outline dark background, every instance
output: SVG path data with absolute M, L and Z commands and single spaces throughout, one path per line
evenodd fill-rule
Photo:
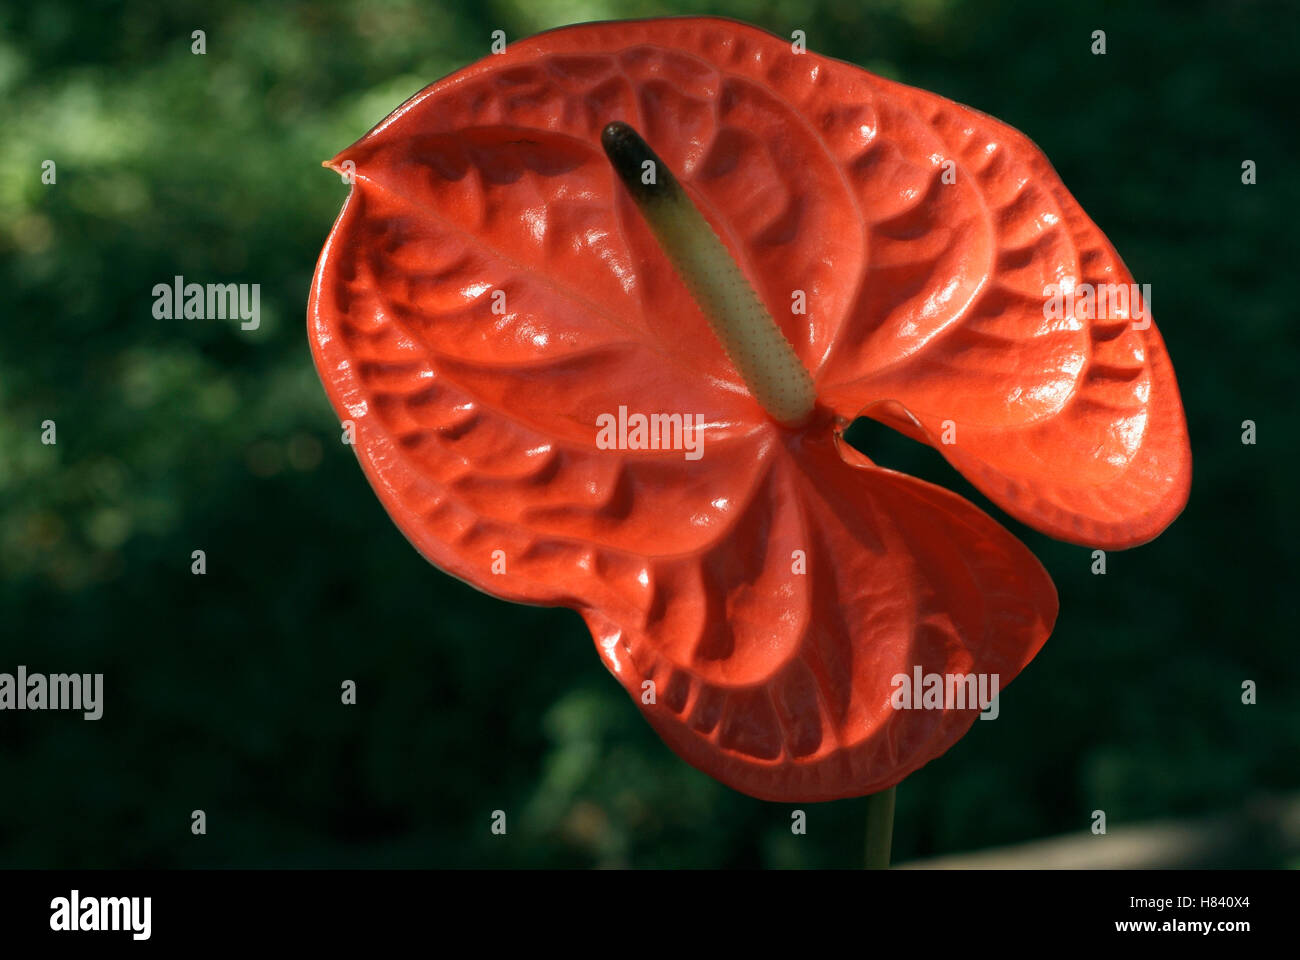
M 1188 511 L 1153 545 L 1109 556 L 1107 576 L 1092 576 L 1090 553 L 1011 524 L 927 451 L 873 426 L 852 434 L 871 457 L 963 491 L 1020 534 L 1053 574 L 1062 598 L 1057 631 L 1001 703 L 1002 713 L 899 787 L 896 860 L 968 851 L 1087 830 L 1096 808 L 1118 827 L 1249 810 L 1300 790 L 1296 615 L 1295 281 L 1297 16 L 1291 3 L 1082 4 L 855 0 L 724 0 L 668 6 L 634 0 L 467 0 L 461 5 L 376 0 L 130 4 L 46 1 L 0 7 L 0 247 L 4 326 L 0 349 L 0 670 L 104 672 L 105 718 L 91 724 L 70 713 L 0 713 L 0 866 L 792 866 L 860 864 L 865 800 L 811 806 L 808 836 L 791 836 L 789 808 L 748 799 L 694 771 L 665 748 L 602 666 L 576 613 L 499 603 L 427 566 L 386 517 L 339 432 L 311 364 L 303 323 L 310 275 L 347 187 L 320 165 L 424 85 L 486 54 L 496 28 L 512 39 L 575 20 L 675 13 L 725 13 L 784 35 L 803 28 L 811 48 L 977 107 L 1028 133 L 1145 284 L 1180 378 L 1194 449 L 1195 482 Z M 262 328 L 244 333 L 235 321 L 153 319 L 151 288 L 173 278 L 261 284 Z M 1205 863 L 1295 867 L 1295 846 L 1252 834 Z M 339 704 L 343 679 L 358 682 L 358 706 Z M 509 813 L 508 837 L 488 832 L 496 808 Z M 191 836 L 190 810 L 207 812 L 208 835 Z M 192 550 L 207 551 L 207 576 L 190 575 Z M 57 421 L 57 446 L 39 443 L 44 419 Z M 1107 31 L 1107 55 L 1090 54 L 1092 30 Z M 1258 445 L 1240 443 L 1244 419 L 1258 422 Z M 206 30 L 207 55 L 190 54 L 192 30 Z M 1259 683 L 1258 705 L 1240 703 L 1245 679 Z M 1257 161 L 1258 185 L 1240 183 L 1244 159 Z M 57 185 L 40 183 L 44 159 L 57 161 Z

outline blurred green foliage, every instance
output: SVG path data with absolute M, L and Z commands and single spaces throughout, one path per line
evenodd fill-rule
M 1090 553 L 1009 524 L 1043 560 L 1061 589 L 1062 617 L 1049 645 L 1002 699 L 1002 713 L 900 787 L 895 854 L 901 860 L 1087 829 L 1091 810 L 1106 809 L 1111 824 L 1235 808 L 1261 793 L 1300 788 L 1296 618 L 1296 326 L 1293 310 L 1297 14 L 1288 3 L 1053 4 L 940 0 L 723 0 L 667 5 L 636 0 L 490 0 L 451 6 L 402 0 L 124 4 L 47 0 L 0 7 L 0 250 L 5 316 L 0 366 L 0 668 L 106 673 L 105 716 L 95 724 L 64 714 L 0 714 L 0 866 L 343 865 L 856 866 L 864 848 L 861 800 L 815 806 L 805 838 L 790 835 L 788 808 L 744 798 L 689 768 L 662 745 L 600 663 L 576 614 L 499 603 L 427 566 L 386 517 L 344 444 L 313 371 L 302 323 L 311 269 L 347 188 L 318 166 L 422 86 L 487 53 L 493 29 L 513 38 L 573 21 L 671 13 L 725 13 L 785 35 L 803 28 L 810 47 L 983 109 L 1030 134 L 1154 296 L 1155 312 L 1177 366 L 1195 447 L 1196 481 L 1189 511 L 1154 545 L 1110 556 L 1107 577 L 1090 575 Z M 174 276 L 261 284 L 262 327 L 246 333 L 233 321 L 153 319 L 151 287 Z M 865 425 L 853 439 L 880 461 L 975 494 L 932 452 Z M 511 817 L 508 838 L 490 836 L 489 814 L 500 807 Z M 339 706 L 341 680 L 358 681 L 359 706 Z M 209 836 L 190 836 L 192 809 L 208 812 Z M 1259 705 L 1240 705 L 1242 680 L 1259 682 Z M 1107 30 L 1107 56 L 1089 54 L 1092 30 Z M 1240 422 L 1258 421 L 1258 445 L 1240 444 Z M 1242 160 L 1258 162 L 1258 186 L 1240 184 Z M 207 551 L 207 576 L 189 574 L 193 549 Z M 57 421 L 57 446 L 39 443 L 42 420 Z M 1243 850 L 1243 863 L 1272 865 L 1276 853 Z M 192 30 L 206 30 L 207 55 L 190 54 Z M 57 184 L 41 184 L 46 159 L 57 162 Z

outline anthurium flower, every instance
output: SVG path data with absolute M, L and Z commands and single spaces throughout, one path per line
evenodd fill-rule
M 309 305 L 310 338 L 318 371 L 377 495 L 413 545 L 439 568 L 501 599 L 576 608 L 589 624 L 599 655 L 672 750 L 715 778 L 760 799 L 817 801 L 882 791 L 948 749 L 971 726 L 980 706 L 896 710 L 897 676 L 995 676 L 1003 689 L 1042 647 L 1057 617 L 1057 593 L 1042 566 L 1005 528 L 955 493 L 875 465 L 841 439 L 848 423 L 866 414 L 933 446 L 1003 510 L 1046 533 L 1095 548 L 1126 548 L 1153 538 L 1182 510 L 1189 488 L 1190 456 L 1180 399 L 1167 352 L 1141 298 L 1095 297 L 1097 288 L 1128 289 L 1134 279 L 1032 142 L 982 113 L 814 54 L 739 22 L 688 18 L 579 25 L 520 41 L 423 90 L 327 165 L 355 182 L 318 262 Z

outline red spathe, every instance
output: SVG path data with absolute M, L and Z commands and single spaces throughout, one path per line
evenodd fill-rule
M 958 495 L 872 464 L 838 438 L 854 415 L 869 414 L 931 444 L 1007 512 L 1047 533 L 1097 548 L 1126 548 L 1152 538 L 1183 509 L 1190 480 L 1190 452 L 1174 374 L 1155 326 L 1126 316 L 1091 319 L 1044 310 L 1049 286 L 1132 284 L 1117 255 L 1025 136 L 978 112 L 812 53 L 735 21 L 688 18 L 580 25 L 532 37 L 426 88 L 330 164 L 356 181 L 319 260 L 308 310 L 315 363 L 340 419 L 353 420 L 360 463 L 397 525 L 431 563 L 506 600 L 573 606 L 585 617 L 604 661 L 670 746 L 696 767 L 753 796 L 782 801 L 825 800 L 883 790 L 946 750 L 970 727 L 979 710 L 895 710 L 890 702 L 895 674 L 998 674 L 1003 689 L 1045 642 L 1058 612 L 1055 590 L 1040 564 L 1008 531 Z M 777 426 L 752 399 L 610 167 L 599 142 L 603 126 L 618 119 L 633 125 L 676 174 L 759 292 L 817 383 L 818 412 L 798 431 Z M 602 449 L 597 422 L 621 410 L 700 417 L 707 442 L 698 460 L 671 449 Z

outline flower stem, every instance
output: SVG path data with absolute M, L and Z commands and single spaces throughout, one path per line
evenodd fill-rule
M 866 861 L 865 865 L 867 869 L 885 869 L 889 867 L 891 850 L 896 791 L 896 786 L 867 797 L 867 820 Z

